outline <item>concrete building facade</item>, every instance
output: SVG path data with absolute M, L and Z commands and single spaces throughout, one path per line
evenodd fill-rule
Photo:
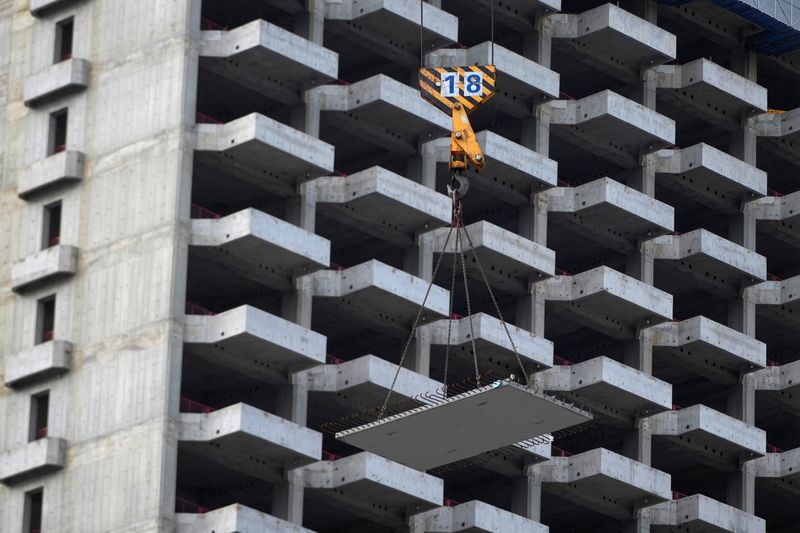
M 263 0 L 0 0 L 0 532 L 406 532 L 793 532 L 800 529 L 800 350 L 800 140 L 800 38 L 797 9 L 790 1 L 700 0 Z M 518 443 L 424 472 L 335 440 L 327 424 L 380 406 L 391 386 L 398 401 L 420 406 L 431 392 L 474 375 L 472 350 L 483 374 L 504 378 L 518 372 L 517 351 L 534 388 L 591 412 L 593 420 L 555 433 L 552 442 Z M 432 67 L 495 63 L 498 95 L 472 117 L 488 166 L 471 176 L 463 215 L 494 296 L 486 290 L 473 252 L 465 257 L 471 297 L 449 285 L 457 249 L 446 238 L 452 219 L 448 169 L 451 119 L 421 98 L 416 84 L 420 63 Z M 399 372 L 400 355 L 419 311 L 423 317 Z M 509 339 L 491 301 L 495 297 L 509 326 Z M 475 438 L 493 426 L 475 426 Z

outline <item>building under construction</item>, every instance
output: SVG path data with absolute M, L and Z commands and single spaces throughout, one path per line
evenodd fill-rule
M 519 532 L 797 532 L 800 528 L 800 9 L 789 0 L 147 0 L 0 0 L 0 532 L 356 533 Z M 470 117 L 487 166 L 466 172 L 470 187 L 463 199 L 463 227 L 454 222 L 450 183 L 452 118 L 419 95 L 419 68 L 495 65 L 497 94 Z M 525 439 L 502 443 L 509 421 L 542 415 L 524 405 L 481 413 L 480 401 L 453 418 L 448 399 L 493 382 L 529 393 L 576 416 L 553 432 L 532 423 Z M 395 450 L 348 445 L 335 431 L 373 419 L 392 389 L 387 413 L 432 407 L 442 421 L 398 434 L 407 443 Z M 470 239 L 464 255 L 449 237 L 454 227 Z M 421 463 L 397 458 L 416 451 Z

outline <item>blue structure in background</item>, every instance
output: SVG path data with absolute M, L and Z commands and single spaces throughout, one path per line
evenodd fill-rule
M 800 2 L 796 0 L 711 0 L 716 4 L 733 12 L 763 29 L 751 38 L 751 42 L 755 50 L 761 53 L 771 55 L 781 55 L 791 52 L 800 48 Z M 661 0 L 663 4 L 674 5 L 683 5 L 693 0 Z

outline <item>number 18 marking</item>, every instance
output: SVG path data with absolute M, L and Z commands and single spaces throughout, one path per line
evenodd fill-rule
M 440 94 L 445 97 L 459 96 L 461 93 L 459 85 L 459 76 L 457 72 L 449 72 L 441 75 L 441 85 Z M 483 92 L 483 73 L 471 72 L 464 76 L 464 96 L 480 96 Z

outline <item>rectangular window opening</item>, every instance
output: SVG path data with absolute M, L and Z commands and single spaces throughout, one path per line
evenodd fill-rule
M 49 151 L 49 155 L 65 151 L 66 149 L 67 132 L 68 114 L 66 109 L 62 109 L 62 110 L 52 113 L 50 117 L 50 128 Z
M 57 63 L 71 58 L 72 54 L 73 36 L 74 22 L 72 17 L 56 23 L 55 56 L 55 63 Z
M 62 205 L 60 201 L 48 205 L 44 207 L 43 229 L 43 236 L 42 249 L 46 249 L 59 244 L 60 240 L 61 227 Z
M 49 391 L 47 391 L 31 396 L 31 413 L 29 441 L 35 441 L 47 437 L 48 433 L 49 399 Z
M 41 533 L 42 524 L 43 492 L 42 487 L 34 490 L 30 491 L 25 494 L 24 513 L 24 520 L 23 533 Z
M 53 340 L 54 332 L 55 308 L 55 295 L 39 300 L 37 312 L 37 326 L 36 345 Z

